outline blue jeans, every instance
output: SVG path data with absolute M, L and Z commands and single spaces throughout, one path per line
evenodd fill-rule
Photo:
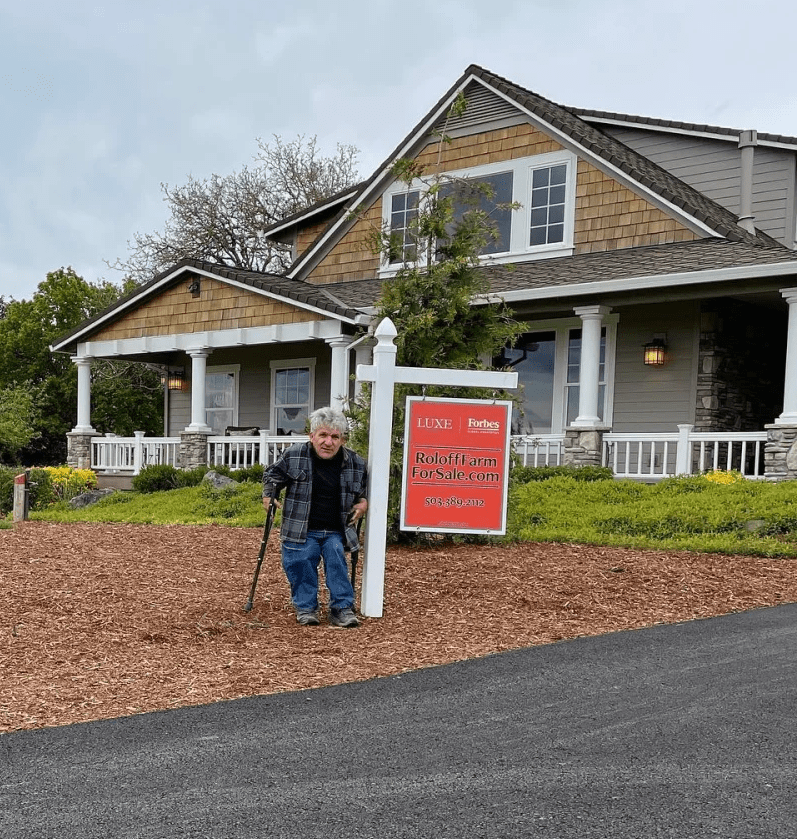
M 318 565 L 323 556 L 325 580 L 329 593 L 329 606 L 334 609 L 353 608 L 354 594 L 347 565 L 342 534 L 334 531 L 322 530 L 308 531 L 305 543 L 282 541 L 282 564 L 290 585 L 292 601 L 297 612 L 317 611 L 318 607 Z

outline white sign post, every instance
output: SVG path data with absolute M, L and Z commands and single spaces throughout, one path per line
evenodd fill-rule
M 396 383 L 504 389 L 516 389 L 518 374 L 510 372 L 461 370 L 440 368 L 414 368 L 395 366 L 397 349 L 394 343 L 397 331 L 391 320 L 387 318 L 380 322 L 375 332 L 377 343 L 373 351 L 373 365 L 357 365 L 356 376 L 358 380 L 373 383 L 371 399 L 368 466 L 369 472 L 369 503 L 365 537 L 365 554 L 362 579 L 361 610 L 366 617 L 381 617 L 383 613 L 388 494 L 394 394 L 394 387 Z

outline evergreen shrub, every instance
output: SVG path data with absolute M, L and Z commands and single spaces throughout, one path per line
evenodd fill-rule
M 540 467 L 524 466 L 515 466 L 510 473 L 510 480 L 517 484 L 548 480 L 555 477 L 570 477 L 577 481 L 590 482 L 608 480 L 613 480 L 613 473 L 610 467 L 578 466 L 544 466 Z
M 205 475 L 210 471 L 210 467 L 203 465 L 191 469 L 181 470 L 177 470 L 175 478 L 177 482 L 177 487 L 182 488 L 200 485 Z
M 133 477 L 132 486 L 135 491 L 143 493 L 151 493 L 179 488 L 179 470 L 169 464 L 155 464 L 143 467 L 138 475 Z

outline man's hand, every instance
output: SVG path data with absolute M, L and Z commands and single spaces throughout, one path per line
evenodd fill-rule
M 269 505 L 271 501 L 271 496 L 263 496 L 263 505 L 265 509 L 268 509 Z M 277 509 L 281 509 L 282 505 L 280 501 L 275 497 L 274 502 Z
M 349 518 L 350 523 L 354 524 L 365 515 L 368 505 L 366 499 L 362 499 L 352 506 Z

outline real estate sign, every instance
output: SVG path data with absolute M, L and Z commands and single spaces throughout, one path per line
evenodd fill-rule
M 427 532 L 504 534 L 506 529 L 506 507 L 509 464 L 512 402 L 507 401 L 443 398 L 408 397 L 406 407 L 401 518 L 400 529 Z

